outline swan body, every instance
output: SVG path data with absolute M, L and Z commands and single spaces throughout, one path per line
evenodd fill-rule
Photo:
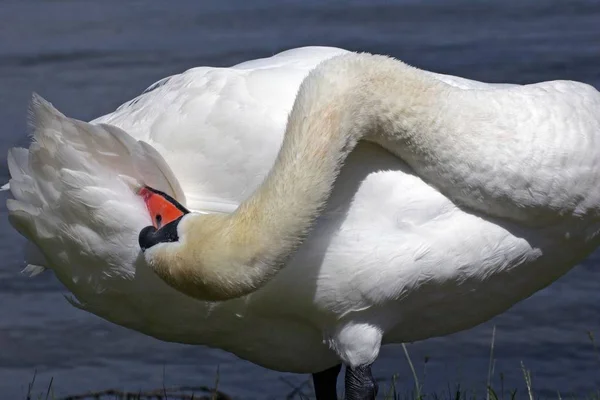
M 342 361 L 351 367 L 373 363 L 382 344 L 415 341 L 467 329 L 483 322 L 556 280 L 600 245 L 598 142 L 600 138 L 600 94 L 582 83 L 559 81 L 526 86 L 487 84 L 423 71 L 417 80 L 426 79 L 448 99 L 441 118 L 428 121 L 435 134 L 415 143 L 416 153 L 406 152 L 373 133 L 349 153 L 333 187 L 308 234 L 286 260 L 284 268 L 268 277 L 259 289 L 242 297 L 216 302 L 196 300 L 179 292 L 158 277 L 137 244 L 138 233 L 151 222 L 144 204 L 134 190 L 140 181 L 164 191 L 195 212 L 226 218 L 251 198 L 267 177 L 282 143 L 290 109 L 310 118 L 320 86 L 304 82 L 298 101 L 296 96 L 303 80 L 320 62 L 355 62 L 343 49 L 303 48 L 228 68 L 197 68 L 160 81 L 143 94 L 113 112 L 89 123 L 69 119 L 39 98 L 33 104 L 34 141 L 28 149 L 12 149 L 8 157 L 14 199 L 7 202 L 11 224 L 32 242 L 27 254 L 30 273 L 49 267 L 74 295 L 73 304 L 110 321 L 164 340 L 221 348 L 269 369 L 304 373 L 322 371 Z M 426 149 L 435 147 L 440 156 L 429 164 Z M 322 69 L 311 77 L 337 80 Z M 511 164 L 511 151 L 518 148 L 518 164 Z M 470 127 L 485 127 L 482 138 Z M 462 144 L 478 151 L 459 153 Z M 516 125 L 520 136 L 510 135 Z

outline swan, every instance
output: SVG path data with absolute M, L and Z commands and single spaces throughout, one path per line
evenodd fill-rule
M 318 400 L 337 398 L 335 383 L 342 364 L 346 366 L 345 385 L 347 399 L 373 399 L 378 391 L 370 369 L 383 344 L 415 341 L 468 329 L 500 313 L 559 278 L 600 244 L 599 187 L 600 94 L 590 85 L 562 80 L 528 85 L 494 85 L 420 70 L 388 57 L 353 53 L 334 48 L 310 47 L 286 51 L 269 58 L 249 61 L 229 68 L 196 68 L 160 81 L 112 113 L 88 123 L 65 116 L 43 99 L 35 95 L 30 109 L 33 140 L 28 149 L 11 148 L 8 157 L 12 198 L 6 201 L 11 225 L 28 239 L 26 272 L 34 275 L 50 268 L 73 295 L 73 305 L 110 321 L 162 340 L 217 347 L 269 369 L 312 374 Z M 173 206 L 164 222 L 155 220 L 163 207 Z

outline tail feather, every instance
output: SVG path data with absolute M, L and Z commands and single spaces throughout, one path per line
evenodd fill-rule
M 36 245 L 31 242 L 27 242 L 25 248 L 25 254 L 26 266 L 21 272 L 29 277 L 33 277 L 38 275 L 47 269 L 43 266 L 47 264 L 47 263 L 41 251 Z
M 40 265 L 29 263 L 28 264 L 21 272 L 26 275 L 30 277 L 34 277 L 40 274 L 46 270 L 46 268 Z
M 24 201 L 8 199 L 6 204 L 9 215 L 9 221 L 16 230 L 24 236 L 29 238 L 32 236 L 37 235 L 38 230 L 36 228 L 36 218 L 40 216 L 41 209 Z M 16 197 L 15 193 L 12 195 Z
M 186 199 L 177 179 L 160 154 L 148 144 L 137 141 L 120 128 L 105 124 L 95 125 L 66 117 L 40 96 L 34 94 L 31 102 L 29 123 L 33 134 L 33 141 L 28 149 L 18 148 L 10 150 L 8 158 L 10 176 L 10 189 L 14 198 L 7 201 L 9 220 L 13 227 L 30 240 L 26 253 L 28 265 L 23 272 L 34 276 L 49 266 L 77 297 L 85 290 L 95 287 L 102 288 L 102 279 L 113 274 L 134 274 L 135 263 L 138 258 L 137 232 L 151 222 L 144 203 L 134 190 L 141 185 L 150 185 L 169 194 L 182 203 Z M 84 278 L 86 285 L 76 284 Z M 88 284 L 92 279 L 97 286 Z
M 59 169 L 55 168 L 56 158 L 65 158 L 60 156 L 55 156 L 56 152 L 51 150 L 47 147 L 45 147 L 39 142 L 35 142 L 30 145 L 29 152 L 29 166 L 31 173 L 30 177 L 34 177 L 36 183 L 33 189 L 37 191 L 40 198 L 43 202 L 50 204 L 55 203 L 60 195 L 60 189 L 53 183 L 57 182 Z M 65 159 L 59 162 L 64 165 Z M 66 153 L 65 149 L 60 153 Z
M 13 179 L 18 180 L 22 178 L 30 175 L 30 170 L 28 164 L 28 150 L 23 148 L 13 148 L 9 150 L 7 160 L 9 171 Z
M 25 200 L 30 204 L 36 207 L 42 207 L 43 204 L 41 200 L 38 195 L 37 185 L 34 179 L 31 176 L 25 175 L 17 179 L 11 179 L 10 189 L 12 192 L 14 197 Z

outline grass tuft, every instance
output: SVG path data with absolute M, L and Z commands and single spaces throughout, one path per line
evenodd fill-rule
M 232 400 L 232 398 L 219 390 L 220 378 L 220 369 L 217 365 L 214 387 L 210 388 L 205 386 L 183 387 L 167 387 L 165 383 L 165 372 L 163 368 L 163 383 L 161 388 L 153 390 L 133 392 L 111 389 L 85 393 L 63 397 L 54 397 L 54 378 L 51 379 L 45 393 L 33 394 L 37 376 L 37 369 L 27 387 L 26 400 L 126 400 L 222 400 Z M 447 393 L 443 394 L 433 393 L 429 394 L 425 393 L 423 385 L 420 381 L 406 345 L 402 344 L 406 359 L 413 376 L 414 388 L 408 392 L 399 391 L 397 386 L 398 378 L 397 373 L 391 377 L 389 389 L 381 390 L 380 396 L 385 400 L 517 400 L 517 389 L 506 391 L 505 386 L 505 380 L 503 372 L 499 372 L 500 388 L 499 394 L 492 385 L 496 361 L 494 357 L 496 330 L 495 325 L 492 331 L 487 378 L 484 394 L 473 390 L 464 390 L 459 383 L 453 389 L 449 383 Z M 291 387 L 291 391 L 283 398 L 287 400 L 309 400 L 315 398 L 311 386 L 310 378 L 298 383 L 292 382 L 285 377 L 279 378 Z M 542 400 L 535 397 L 531 373 L 521 360 L 520 365 L 527 390 L 526 400 Z M 600 387 L 592 393 L 579 397 L 568 396 L 568 400 L 600 400 Z M 600 362 L 600 353 L 592 332 L 586 333 Z M 429 355 L 424 360 L 423 377 L 426 377 L 426 366 L 429 361 Z M 562 400 L 561 392 L 556 392 L 556 400 Z

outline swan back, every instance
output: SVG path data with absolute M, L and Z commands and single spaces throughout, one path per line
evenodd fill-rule
M 273 160 L 280 147 L 287 118 L 300 84 L 310 70 L 323 60 L 348 52 L 343 49 L 312 47 L 286 51 L 269 58 L 248 61 L 230 68 L 198 67 L 160 81 L 138 97 L 122 105 L 115 112 L 92 121 L 112 124 L 120 127 L 134 137 L 145 141 L 158 150 L 172 168 L 186 194 L 189 208 L 197 210 L 231 212 L 261 183 L 268 170 L 264 166 L 264 160 Z

